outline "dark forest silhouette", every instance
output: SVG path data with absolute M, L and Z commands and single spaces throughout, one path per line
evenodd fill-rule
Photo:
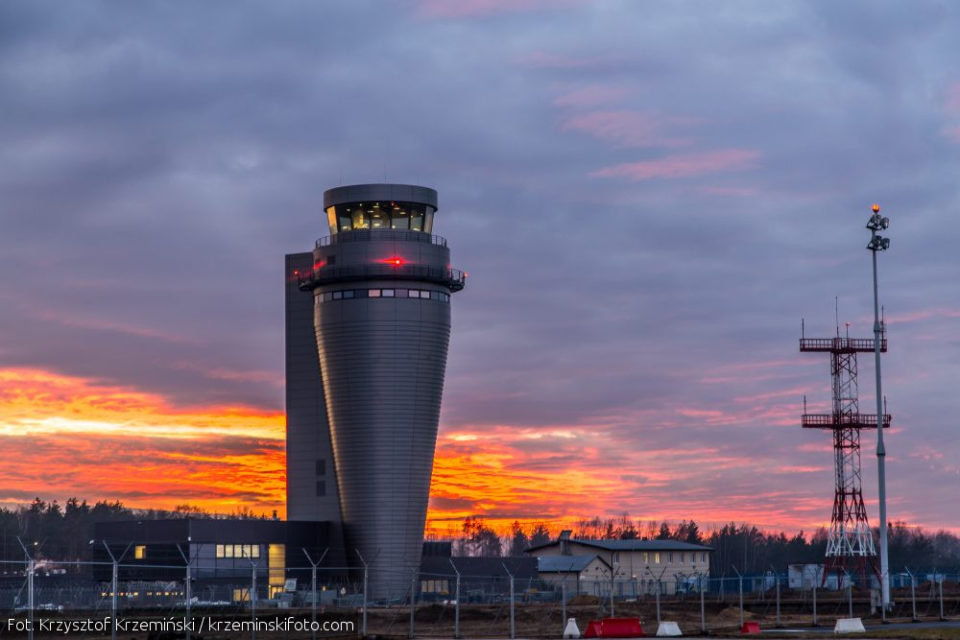
M 668 539 L 712 546 L 711 571 L 716 576 L 732 572 L 732 566 L 746 574 L 761 574 L 774 568 L 783 572 L 789 563 L 821 563 L 826 546 L 827 530 L 821 527 L 808 536 L 802 531 L 792 534 L 765 532 L 752 525 L 730 523 L 705 533 L 693 520 L 677 523 L 633 520 L 625 514 L 618 517 L 582 519 L 573 527 L 572 537 L 583 539 Z M 29 505 L 12 509 L 0 509 L 0 560 L 23 561 L 24 555 L 17 537 L 32 549 L 36 558 L 63 561 L 90 560 L 94 522 L 137 519 L 186 518 L 267 518 L 248 509 L 242 509 L 230 515 L 213 514 L 195 506 L 181 505 L 169 510 L 128 508 L 118 501 L 100 501 L 90 505 L 87 501 L 71 498 L 62 505 L 56 501 L 46 502 L 38 498 Z M 901 571 L 905 566 L 914 571 L 960 571 L 960 537 L 946 531 L 928 532 L 897 520 L 889 525 L 890 571 Z M 515 521 L 508 535 L 501 536 L 476 516 L 464 520 L 460 535 L 453 540 L 454 554 L 477 556 L 519 556 L 527 548 L 553 540 L 559 529 L 544 522 L 526 527 Z

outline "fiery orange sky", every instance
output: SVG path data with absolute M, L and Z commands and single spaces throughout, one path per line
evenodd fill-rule
M 186 503 L 224 514 L 248 507 L 258 513 L 284 512 L 284 416 L 280 413 L 239 406 L 175 406 L 162 396 L 37 369 L 0 369 L 0 433 L 6 462 L 0 469 L 1 503 L 8 507 L 38 498 L 61 501 L 73 495 L 90 500 L 117 499 L 132 507 L 170 509 Z M 828 518 L 825 498 L 782 488 L 807 477 L 829 483 L 829 445 L 814 438 L 806 449 L 824 464 L 761 468 L 771 481 L 754 495 L 742 485 L 724 480 L 729 489 L 718 493 L 715 483 L 729 471 L 741 470 L 748 461 L 716 447 L 678 443 L 631 449 L 617 444 L 619 424 L 610 418 L 592 425 L 559 425 L 533 429 L 498 425 L 475 428 L 442 428 L 434 470 L 428 532 L 441 535 L 457 531 L 464 517 L 477 514 L 502 531 L 515 519 L 528 524 L 543 522 L 554 529 L 594 515 L 608 516 L 626 512 L 636 519 L 675 521 L 692 517 L 705 524 L 734 520 L 808 530 Z M 676 417 L 721 426 L 736 418 L 680 407 Z M 655 434 L 677 426 L 659 416 L 661 426 L 650 429 Z M 793 417 L 764 415 L 765 420 L 792 422 Z M 654 416 L 636 416 L 637 421 L 651 420 Z

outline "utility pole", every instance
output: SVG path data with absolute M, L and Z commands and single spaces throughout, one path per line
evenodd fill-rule
M 877 252 L 887 250 L 890 245 L 890 240 L 877 234 L 877 230 L 886 230 L 889 225 L 889 218 L 879 215 L 880 207 L 875 203 L 872 207 L 873 214 L 865 227 L 871 231 L 871 239 L 866 248 L 871 251 L 872 259 L 874 310 L 874 328 L 877 422 L 878 439 L 876 452 L 878 463 L 879 500 L 880 522 L 880 549 L 882 608 L 885 614 L 890 605 L 886 501 L 885 464 L 886 453 L 883 436 L 883 399 L 881 381 L 881 340 L 885 330 L 880 320 L 878 296 Z

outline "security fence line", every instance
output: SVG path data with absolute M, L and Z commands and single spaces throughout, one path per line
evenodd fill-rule
M 890 611 L 882 611 L 871 591 L 857 588 L 848 576 L 825 584 L 821 573 L 792 585 L 787 575 L 772 570 L 762 575 L 745 575 L 733 567 L 729 576 L 684 575 L 600 576 L 594 579 L 568 575 L 550 578 L 516 574 L 503 562 L 497 575 L 466 574 L 450 559 L 450 571 L 410 571 L 404 590 L 378 594 L 368 593 L 372 575 L 399 577 L 400 572 L 364 564 L 359 567 L 322 566 L 325 555 L 305 552 L 302 566 L 270 567 L 266 558 L 244 558 L 228 567 L 189 562 L 174 565 L 124 561 L 124 556 L 110 553 L 111 561 L 59 562 L 28 557 L 21 561 L 0 561 L 0 609 L 11 620 L 23 621 L 27 637 L 32 639 L 39 620 L 61 620 L 80 615 L 109 613 L 111 637 L 116 638 L 122 620 L 182 619 L 185 637 L 189 640 L 199 619 L 208 625 L 244 620 L 252 640 L 265 622 L 290 618 L 306 624 L 314 639 L 320 633 L 330 636 L 330 621 L 350 622 L 353 626 L 342 635 L 398 634 L 409 636 L 515 636 L 559 632 L 567 617 L 577 617 L 583 629 L 588 618 L 638 615 L 648 624 L 678 619 L 691 631 L 738 627 L 748 620 L 763 620 L 767 626 L 828 624 L 837 617 L 943 620 L 960 615 L 960 575 L 907 569 L 893 576 L 894 602 Z

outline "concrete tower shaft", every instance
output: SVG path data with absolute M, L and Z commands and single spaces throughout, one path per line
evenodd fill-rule
M 312 267 L 301 285 L 314 291 L 314 325 L 346 544 L 351 556 L 355 547 L 371 565 L 369 590 L 374 598 L 403 597 L 409 588 L 411 573 L 419 565 L 450 333 L 450 295 L 464 286 L 464 275 L 450 268 L 450 256 L 445 240 L 431 234 L 437 196 L 434 190 L 402 185 L 360 185 L 329 190 L 324 197 L 331 235 L 318 241 Z

